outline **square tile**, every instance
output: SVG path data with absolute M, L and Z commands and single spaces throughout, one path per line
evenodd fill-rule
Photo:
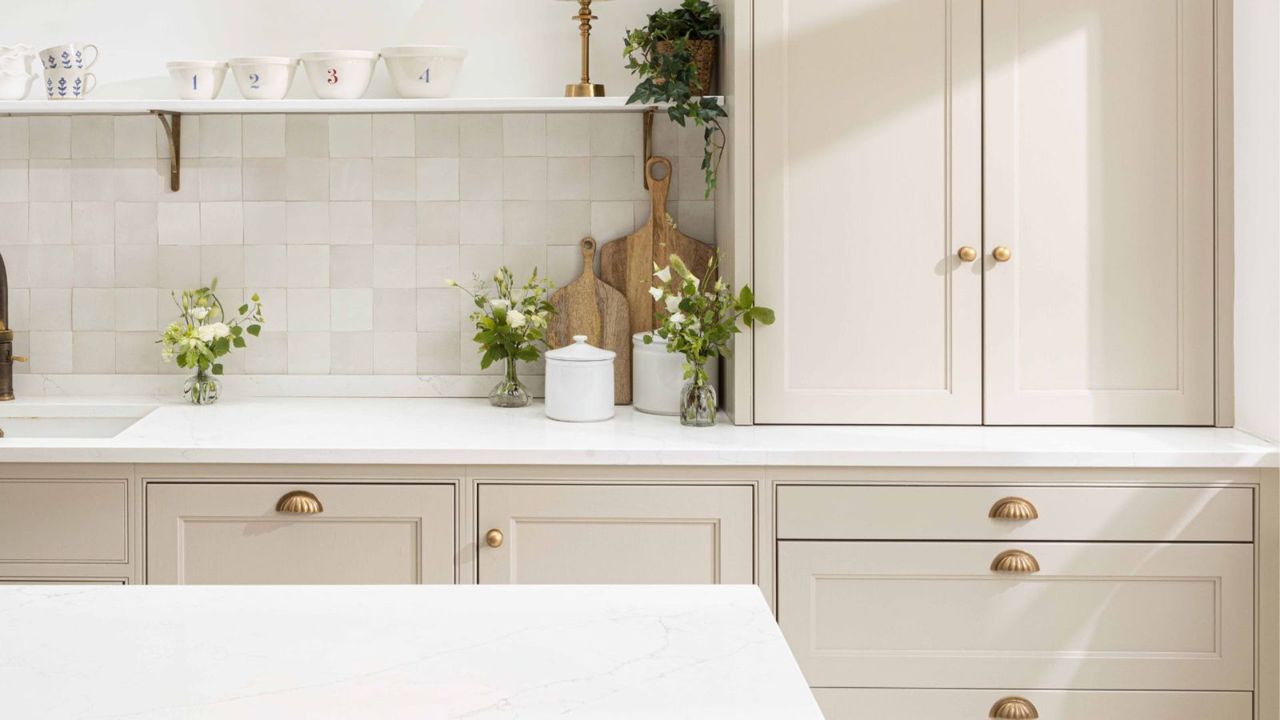
M 367 114 L 337 114 L 329 116 L 329 156 L 333 158 L 368 158 L 372 156 L 372 139 L 371 116 Z
M 590 139 L 591 135 L 590 123 L 591 115 L 585 114 L 549 114 L 546 119 L 547 133 L 547 157 L 588 157 L 591 153 Z
M 375 331 L 414 331 L 417 325 L 417 289 L 410 288 L 374 288 L 373 321 Z
M 30 336 L 30 369 L 31 373 L 54 374 L 63 374 L 72 372 L 72 335 L 71 331 L 41 332 L 31 331 Z
M 71 199 L 71 169 L 69 160 L 40 160 L 34 159 L 29 161 L 28 176 L 28 193 L 30 201 L 65 201 Z
M 331 313 L 330 330 L 337 332 L 373 331 L 373 290 L 369 288 L 353 288 L 331 290 Z
M 244 246 L 202 246 L 200 256 L 201 284 L 210 283 L 216 278 L 220 288 L 244 288 Z M 224 290 L 220 290 L 224 300 L 229 299 Z
M 284 332 L 271 332 L 264 330 L 259 337 L 249 339 L 244 354 L 246 372 L 253 374 L 283 374 L 288 372 L 288 342 L 289 334 Z
M 426 288 L 417 290 L 417 330 L 426 332 L 435 331 L 452 331 L 458 328 L 461 292 L 454 288 Z
M 72 202 L 72 243 L 77 244 L 112 244 L 116 241 L 114 235 L 115 225 L 115 204 L 108 202 L 86 202 Z
M 547 229 L 546 204 L 542 202 L 508 201 L 503 204 L 503 241 L 508 244 L 523 245 L 542 245 L 547 243 Z
M 290 245 L 326 245 L 329 241 L 329 204 L 324 202 L 287 202 L 286 207 L 287 218 L 286 225 L 286 243 Z
M 283 202 L 244 202 L 242 207 L 244 227 L 244 241 L 246 245 L 285 244 L 287 234 L 287 204 Z
M 28 164 L 26 160 L 0 160 L 0 202 L 25 202 L 29 200 L 29 181 Z
M 461 202 L 460 207 L 460 243 L 464 245 L 501 245 L 503 241 L 503 202 Z
M 414 116 L 410 114 L 377 114 L 372 117 L 372 155 L 376 158 L 386 158 L 390 157 L 405 158 L 415 157 L 415 127 Z
M 39 331 L 70 330 L 72 314 L 72 291 L 68 288 L 59 289 L 33 288 L 29 292 L 29 325 L 25 327 L 15 322 L 14 327 Z
M 158 241 L 158 205 L 153 202 L 117 202 L 114 206 L 114 242 L 119 245 L 155 245 Z
M 374 158 L 373 163 L 373 200 L 410 201 L 417 198 L 417 164 L 413 158 L 404 157 L 394 158 Z
M 243 196 L 243 181 L 242 160 L 234 158 L 209 158 L 200 160 L 199 176 L 199 191 L 201 201 L 240 201 Z
M 416 372 L 417 362 L 417 335 L 413 332 L 373 332 L 373 342 L 374 374 L 412 374 Z
M 546 248 L 542 245 L 505 245 L 502 249 L 502 263 L 510 269 L 517 281 L 521 283 L 537 269 L 541 275 L 546 273 Z
M 29 118 L 25 117 L 0 117 L 0 158 L 9 159 L 26 159 L 30 156 L 31 148 Z M 46 118 L 36 116 L 35 121 L 37 126 L 41 125 Z
M 455 201 L 459 199 L 460 184 L 459 177 L 460 160 L 453 158 L 419 158 L 417 162 L 417 181 L 416 185 L 417 199 L 421 201 Z
M 115 172 L 115 162 L 110 159 L 98 159 L 91 158 L 74 160 L 71 166 L 71 198 L 75 200 L 99 200 L 108 201 L 117 199 L 117 180 Z
M 373 287 L 373 247 L 369 245 L 333 245 L 330 249 L 330 286 L 335 289 L 342 288 L 350 288 Z
M 278 287 L 286 287 L 288 280 L 288 262 L 286 245 L 254 245 L 244 247 L 244 284 L 247 289 Z
M 241 116 L 228 114 L 201 115 L 199 146 L 199 156 L 203 158 L 237 158 L 243 155 Z
M 494 274 L 503 264 L 502 246 L 492 245 L 478 245 L 476 246 L 461 246 L 458 250 L 458 272 L 450 276 L 466 287 L 472 288 L 477 279 L 484 281 L 492 285 L 492 278 Z M 431 287 L 428 284 L 420 281 L 420 287 Z M 423 277 L 420 271 L 419 278 Z
M 328 331 L 331 323 L 331 291 L 327 289 L 289 289 L 287 293 L 288 319 L 287 327 L 290 332 Z
M 553 200 L 590 200 L 591 178 L 591 167 L 589 157 L 579 158 L 548 158 L 546 168 L 546 198 Z
M 114 285 L 119 288 L 154 288 L 157 283 L 158 263 L 158 248 L 154 243 L 147 245 L 136 245 L 118 244 L 114 246 L 115 259 Z
M 330 275 L 330 248 L 326 245 L 290 245 L 287 252 L 288 272 L 286 288 L 328 288 Z
M 373 203 L 366 202 L 329 202 L 329 242 L 333 245 L 368 245 L 373 243 Z
M 458 245 L 460 234 L 460 204 L 456 202 L 421 202 L 417 204 L 418 214 L 418 243 L 430 245 Z
M 337 375 L 367 375 L 373 373 L 373 332 L 335 332 L 331 334 L 331 346 L 330 373 Z
M 286 161 L 286 199 L 291 200 L 307 200 L 316 201 L 329 199 L 329 160 L 315 158 L 302 158 L 288 157 Z
M 114 290 L 115 331 L 154 331 L 157 324 L 157 290 L 153 288 L 125 288 Z
M 416 245 L 376 245 L 373 249 L 373 288 L 413 288 L 416 283 Z
M 115 373 L 115 334 L 111 332 L 74 332 L 73 336 L 72 359 L 72 372 L 79 374 L 108 374 Z
M 288 347 L 287 370 L 289 374 L 329 374 L 331 365 L 331 354 L 330 332 L 290 332 L 287 339 Z
M 416 143 L 415 152 L 418 157 L 439 158 L 457 158 L 460 154 L 460 128 L 458 115 L 419 114 L 414 116 Z
M 545 200 L 548 196 L 548 163 L 546 158 L 540 157 L 517 157 L 504 160 L 503 200 Z
M 547 244 L 552 245 L 576 245 L 583 237 L 592 236 L 591 217 L 591 203 L 584 201 L 555 201 L 547 203 Z M 614 236 L 596 237 L 603 243 L 623 236 Z
M 74 247 L 73 252 L 73 283 L 75 288 L 104 288 L 113 287 L 115 283 L 114 274 L 114 247 L 110 245 L 86 245 Z
M 329 199 L 336 201 L 352 201 L 371 200 L 373 196 L 373 170 L 372 161 L 367 158 L 351 158 L 333 159 L 329 161 Z
M 422 375 L 455 375 L 461 372 L 459 347 L 462 336 L 460 332 L 417 333 L 417 374 Z
M 79 115 L 71 117 L 71 158 L 90 158 L 105 159 L 114 157 L 114 122 L 111 116 Z
M 157 149 L 155 140 L 156 126 L 159 122 L 155 117 L 145 115 L 141 116 L 114 116 L 114 158 L 157 158 Z
M 636 193 L 633 186 L 636 180 L 635 170 L 636 164 L 632 157 L 606 157 L 592 156 L 590 172 L 591 199 L 595 201 L 610 201 L 631 200 Z
M 145 159 L 115 159 L 111 173 L 114 190 L 111 198 L 118 201 L 154 201 L 158 199 L 159 186 L 155 160 Z M 239 167 L 235 168 L 236 176 L 224 185 L 228 188 L 224 194 L 239 199 Z M 223 190 L 223 186 L 210 188 L 210 193 L 216 195 Z M 164 192 L 169 192 L 167 185 Z
M 157 207 L 157 220 L 158 242 L 162 245 L 198 245 L 200 241 L 200 204 L 194 203 L 160 203 Z
M 464 115 L 458 116 L 460 135 L 460 157 L 480 158 L 489 157 L 503 157 L 503 128 L 502 115 L 484 114 L 482 115 Z
M 412 202 L 379 202 L 373 202 L 373 237 L 375 245 L 385 244 L 415 245 L 417 240 L 417 211 L 416 204 Z
M 243 245 L 243 205 L 239 202 L 200 202 L 200 242 L 204 245 Z
M 460 164 L 459 181 L 460 199 L 466 201 L 499 200 L 503 198 L 503 160 L 499 158 L 463 158 Z M 449 199 L 447 198 L 430 198 L 434 199 Z
M 245 158 L 283 158 L 286 154 L 285 125 L 285 114 L 251 114 L 242 116 L 242 153 Z
M 0 132 L 0 137 L 7 138 L 0 146 L 0 155 L 18 158 L 28 156 L 17 151 L 29 140 L 29 153 L 31 158 L 58 158 L 63 159 L 71 157 L 71 117 L 44 116 L 36 118 L 27 131 L 27 117 L 0 118 L 0 122 L 5 128 L 5 132 Z
M 706 243 L 715 243 L 715 201 L 699 201 L 682 201 L 678 203 L 679 225 L 682 232 L 691 237 Z
M 507 114 L 502 116 L 503 126 L 503 144 L 504 154 L 509 157 L 522 156 L 545 156 L 547 152 L 547 115 L 530 113 L 528 114 Z
M 32 202 L 27 207 L 27 236 L 29 244 L 38 245 L 63 245 L 71 243 L 71 202 Z
M 460 256 L 460 248 L 455 245 L 419 246 L 417 254 L 417 284 L 419 288 L 446 287 L 449 280 L 455 280 L 470 288 L 470 276 L 461 273 Z
M 156 336 L 153 329 L 148 328 L 148 332 L 117 332 L 114 337 L 115 355 L 115 372 L 123 374 L 155 374 L 159 372 L 161 359 L 159 347 L 155 342 Z
M 621 238 L 629 235 L 637 229 L 633 204 L 629 202 L 591 202 L 591 236 L 600 239 L 606 238 L 611 239 Z
M 638 113 L 599 113 L 590 116 L 590 152 L 592 156 L 622 156 L 643 157 L 643 115 Z
M 115 312 L 114 290 L 102 288 L 75 288 L 72 292 L 72 329 L 78 331 L 89 331 L 93 330 L 106 331 L 114 330 L 115 325 L 114 310 Z
M 286 162 L 285 158 L 245 158 L 242 163 L 242 189 L 243 199 L 248 201 L 286 200 L 287 179 Z
M 200 246 L 160 246 L 158 250 L 157 273 L 157 284 L 161 290 L 179 290 L 197 288 L 201 286 L 201 269 Z
M 286 115 L 286 156 L 290 158 L 329 158 L 329 117 L 321 114 L 299 114 L 295 113 Z
M 0 246 L 21 246 L 29 243 L 29 204 L 17 202 L 13 203 L 0 203 Z

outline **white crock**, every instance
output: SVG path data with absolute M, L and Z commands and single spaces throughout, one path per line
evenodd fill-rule
M 397 93 L 404 98 L 439 98 L 448 97 L 467 54 L 465 48 L 448 46 L 398 46 L 381 49 L 381 53 Z
M 633 335 L 632 371 L 633 375 L 633 405 L 636 410 L 651 414 L 678 416 L 680 410 L 680 393 L 685 383 L 683 367 L 685 361 L 683 354 L 667 352 L 667 341 L 654 333 L 643 332 Z M 717 385 L 717 363 L 713 360 L 706 365 L 712 387 Z M 644 337 L 653 334 L 651 344 L 645 344 Z
M 545 413 L 551 419 L 568 422 L 596 422 L 611 419 L 614 415 L 614 352 L 588 345 L 586 336 L 578 335 L 573 338 L 573 344 L 546 353 L 545 401 Z

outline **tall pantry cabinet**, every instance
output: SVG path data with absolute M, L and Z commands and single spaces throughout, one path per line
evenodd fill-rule
M 755 420 L 760 423 L 1209 425 L 1214 423 L 1214 0 L 834 0 L 823 2 L 755 1 L 755 280 L 760 301 L 778 309 L 778 323 L 755 331 Z

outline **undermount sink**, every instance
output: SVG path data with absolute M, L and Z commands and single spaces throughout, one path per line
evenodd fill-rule
M 19 438 L 84 438 L 105 439 L 115 437 L 154 410 L 155 406 L 130 405 L 126 406 L 68 405 L 34 408 L 0 408 L 0 437 L 12 439 Z

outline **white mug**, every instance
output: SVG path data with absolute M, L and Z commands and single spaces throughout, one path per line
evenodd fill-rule
M 82 99 L 96 87 L 96 76 L 92 73 L 81 70 L 50 69 L 46 68 L 45 72 L 46 82 L 46 92 L 48 100 L 75 100 Z
M 41 62 L 46 70 L 87 70 L 95 63 L 99 56 L 98 48 L 92 44 L 82 44 L 71 43 L 42 49 L 40 53 Z

